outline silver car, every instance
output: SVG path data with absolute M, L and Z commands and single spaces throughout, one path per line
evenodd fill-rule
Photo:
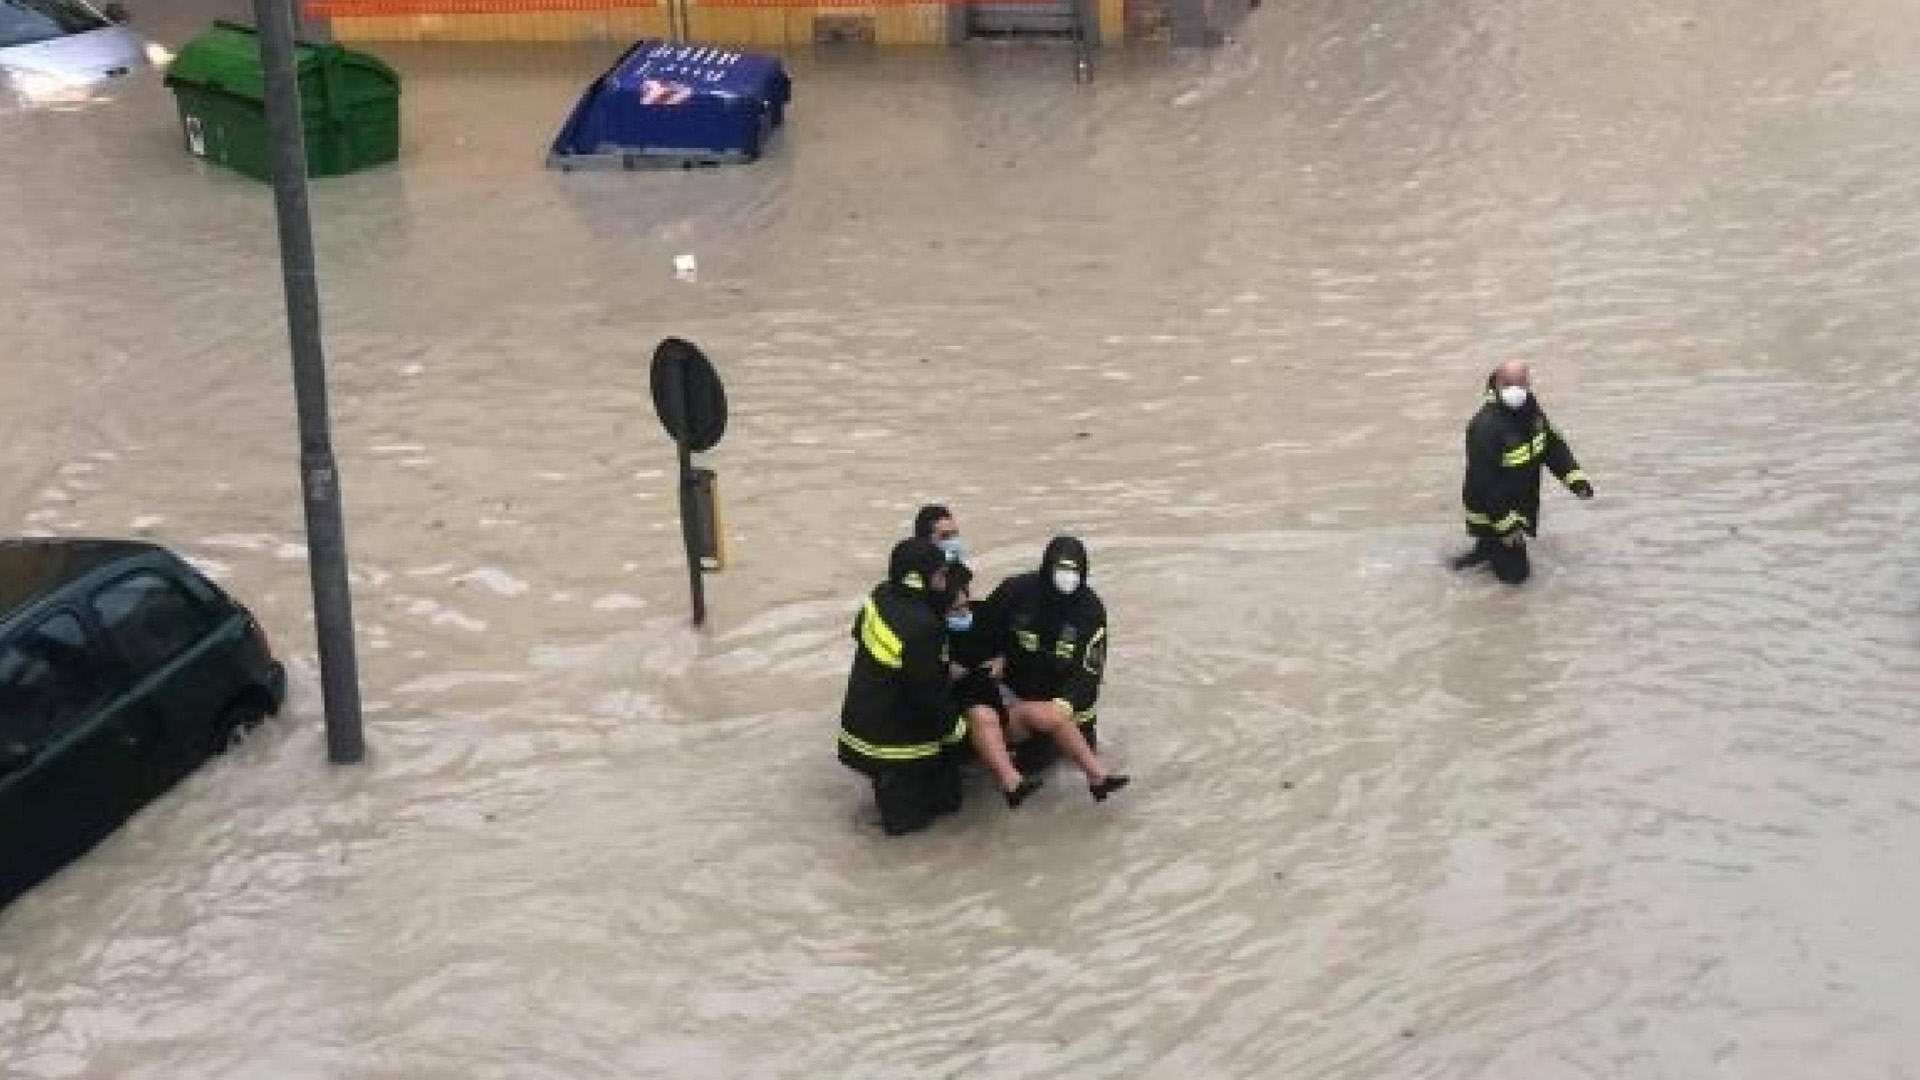
M 27 106 L 85 100 L 149 64 L 153 46 L 124 26 L 127 16 L 124 8 L 116 2 L 97 7 L 89 0 L 0 0 L 0 101 L 9 95 Z

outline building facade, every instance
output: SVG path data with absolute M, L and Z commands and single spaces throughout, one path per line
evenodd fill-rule
M 777 48 L 840 43 L 891 45 L 950 45 L 978 39 L 1082 40 L 1104 46 L 1137 43 L 1217 45 L 1245 12 L 1248 0 L 799 0 L 306 0 L 304 15 L 340 41 L 553 42 L 666 38 L 716 44 Z

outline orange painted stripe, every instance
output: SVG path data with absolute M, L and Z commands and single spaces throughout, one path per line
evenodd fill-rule
M 601 11 L 657 7 L 662 0 L 305 0 L 303 12 L 310 17 L 348 18 L 440 15 L 457 16 L 506 15 L 557 12 Z
M 831 9 L 895 8 L 929 6 L 990 6 L 1002 4 L 1035 4 L 1045 0 L 689 0 L 689 10 L 724 8 L 781 8 L 826 10 Z
M 604 11 L 661 7 L 665 0 L 306 0 L 303 6 L 306 16 L 320 18 L 353 18 L 431 16 L 492 16 L 559 12 Z M 922 6 L 992 6 L 1042 3 L 1046 0 L 689 0 L 688 8 L 796 8 L 800 9 L 887 8 Z

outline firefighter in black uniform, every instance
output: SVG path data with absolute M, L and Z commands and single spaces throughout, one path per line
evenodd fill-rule
M 958 563 L 964 559 L 964 549 L 959 533 L 957 522 L 951 510 L 940 504 L 926 504 L 917 511 L 914 521 L 914 537 L 931 541 L 946 553 L 949 562 Z
M 837 750 L 841 761 L 872 781 L 883 830 L 892 837 L 926 828 L 940 814 L 954 812 L 960 805 L 959 747 L 966 737 L 966 725 L 952 696 L 944 614 L 949 602 L 946 555 L 930 541 L 909 538 L 896 545 L 891 555 L 888 580 L 874 589 L 857 616 L 853 628 L 856 649 L 842 710 Z
M 1488 379 L 1485 400 L 1466 430 L 1466 471 L 1463 494 L 1467 530 L 1475 539 L 1475 548 L 1454 560 L 1456 570 L 1489 564 L 1500 582 L 1520 585 L 1530 574 L 1525 538 L 1538 534 L 1540 472 L 1546 466 L 1580 499 L 1590 499 L 1595 493 L 1566 442 L 1549 422 L 1530 389 L 1530 371 L 1524 362 L 1510 361 L 1501 365 Z
M 1109 642 L 1104 605 L 1087 583 L 1090 565 L 1086 548 L 1078 539 L 1061 535 L 1047 545 L 1039 571 L 1010 578 L 991 594 L 984 608 L 995 653 L 1003 657 L 1011 742 L 1029 733 L 1048 738 L 1083 770 L 1094 798 L 1100 801 L 1129 784 L 1129 777 L 1109 772 L 1092 748 L 1097 700 Z

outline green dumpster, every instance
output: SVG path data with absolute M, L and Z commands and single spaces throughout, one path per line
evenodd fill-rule
M 260 180 L 271 180 L 271 161 L 264 102 L 264 78 L 258 40 L 253 28 L 223 21 L 184 46 L 170 65 L 165 82 L 175 93 L 186 146 L 191 153 Z M 299 44 L 296 51 L 310 176 L 339 176 L 394 160 L 399 154 L 399 77 L 378 59 L 336 45 Z

